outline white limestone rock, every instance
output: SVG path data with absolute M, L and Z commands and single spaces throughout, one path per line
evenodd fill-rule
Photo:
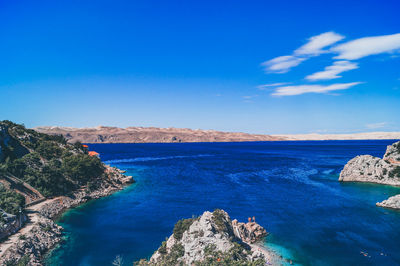
M 400 186 L 400 177 L 393 173 L 397 167 L 400 167 L 400 154 L 399 150 L 400 146 L 400 142 L 397 142 L 392 145 L 389 145 L 383 159 L 369 155 L 364 155 L 358 156 L 350 160 L 344 167 L 340 174 L 339 181 L 361 182 L 365 182 L 383 184 L 396 186 Z
M 280 258 L 272 252 L 254 244 L 267 235 L 267 231 L 255 222 L 244 223 L 240 223 L 235 220 L 232 222 L 228 214 L 222 210 L 217 210 L 212 213 L 208 211 L 204 212 L 200 217 L 194 219 L 191 224 L 182 234 L 181 239 L 177 239 L 177 236 L 171 235 L 163 245 L 154 253 L 149 262 L 143 260 L 140 265 L 155 265 L 173 263 L 166 260 L 166 256 L 173 254 L 179 245 L 180 250 L 178 259 L 174 263 L 181 263 L 185 265 L 192 265 L 195 263 L 204 261 L 207 256 L 205 249 L 212 246 L 214 251 L 228 252 L 238 243 L 247 250 L 246 261 L 250 262 L 255 261 L 260 259 L 265 262 L 275 265 L 279 265 Z
M 400 193 L 399 195 L 393 196 L 389 198 L 388 199 L 381 202 L 376 203 L 377 206 L 387 208 L 393 209 L 397 209 L 400 210 Z
M 344 167 L 340 174 L 339 181 L 350 182 L 365 182 L 389 185 L 396 186 L 400 186 L 400 141 L 386 147 L 387 148 L 383 159 L 369 155 L 364 155 L 358 156 L 350 160 Z M 400 194 L 383 201 L 376 203 L 377 206 L 396 209 L 400 209 Z

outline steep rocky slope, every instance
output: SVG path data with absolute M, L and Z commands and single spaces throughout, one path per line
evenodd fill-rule
M 374 157 L 369 155 L 364 155 L 358 156 L 350 160 L 344 167 L 340 174 L 339 181 L 348 182 L 365 182 L 383 184 L 396 186 L 400 186 L 400 141 L 388 146 L 383 158 Z M 400 208 L 399 199 L 399 195 L 377 204 L 377 206 L 395 208 Z
M 121 170 L 103 164 L 98 157 L 90 155 L 86 147 L 79 143 L 68 143 L 61 135 L 49 135 L 40 133 L 9 121 L 0 121 L 0 207 L 1 211 L 0 222 L 0 250 L 0 265 L 42 265 L 41 261 L 45 253 L 52 248 L 61 240 L 61 228 L 51 220 L 62 213 L 65 209 L 76 206 L 90 199 L 105 196 L 123 188 L 127 184 L 133 182 L 132 177 L 125 176 Z
M 201 217 L 181 220 L 175 225 L 174 232 L 161 246 L 152 256 L 149 261 L 143 259 L 135 264 L 140 265 L 212 265 L 220 263 L 222 265 L 263 265 L 270 264 L 278 265 L 280 261 L 279 257 L 275 254 L 255 244 L 262 240 L 267 234 L 266 230 L 255 222 L 241 223 L 236 220 L 232 221 L 227 213 L 222 210 L 216 210 L 212 213 L 207 211 L 200 216 Z

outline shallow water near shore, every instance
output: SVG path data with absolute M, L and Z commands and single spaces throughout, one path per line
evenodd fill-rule
M 51 253 L 45 263 L 49 265 L 109 265 L 117 255 L 122 255 L 126 266 L 141 258 L 148 258 L 172 232 L 173 226 L 177 220 L 221 208 L 240 221 L 246 221 L 248 216 L 255 216 L 258 223 L 265 227 L 270 234 L 266 240 L 266 245 L 299 264 L 310 265 L 400 265 L 400 212 L 376 207 L 375 203 L 400 193 L 400 188 L 381 185 L 338 182 L 338 175 L 347 161 L 357 155 L 366 154 L 383 157 L 386 146 L 394 142 L 390 140 L 374 141 L 307 141 L 285 142 L 153 144 L 90 144 L 90 149 L 99 152 L 103 161 L 126 171 L 138 182 L 123 190 L 105 198 L 89 202 L 62 215 L 57 222 L 65 228 L 66 241 Z

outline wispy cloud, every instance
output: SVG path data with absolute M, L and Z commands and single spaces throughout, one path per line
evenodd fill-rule
M 374 123 L 368 124 L 367 123 L 366 128 L 371 129 L 377 129 L 385 127 L 387 124 L 387 122 L 382 122 L 378 123 Z
M 288 72 L 291 68 L 296 66 L 298 65 L 305 60 L 306 60 L 306 58 L 302 58 L 290 55 L 288 56 L 281 56 L 262 63 L 262 66 L 265 66 L 266 71 L 277 73 L 284 73 Z
M 291 84 L 290 82 L 278 82 L 280 83 L 275 83 L 265 84 L 257 86 L 257 88 L 261 90 L 265 90 L 275 87 Z
M 400 33 L 396 34 L 361 38 L 338 45 L 332 48 L 331 51 L 340 54 L 333 58 L 337 59 L 355 60 L 371 55 L 375 55 L 377 54 L 395 52 L 396 50 L 400 50 Z
M 306 77 L 305 79 L 312 81 L 319 80 L 327 80 L 339 78 L 343 77 L 339 75 L 340 73 L 351 70 L 359 68 L 358 64 L 347 61 L 337 61 L 333 63 L 333 65 L 326 67 L 323 71 L 317 72 L 307 76 Z
M 294 54 L 299 55 L 319 55 L 329 51 L 325 51 L 322 49 L 333 44 L 345 38 L 345 37 L 341 35 L 334 32 L 327 32 L 316 36 L 314 36 L 308 39 L 308 43 L 307 43 L 296 50 L 295 50 Z
M 262 64 L 267 72 L 280 73 L 286 73 L 292 68 L 299 65 L 301 63 L 311 57 L 320 55 L 322 53 L 329 52 L 322 49 L 327 47 L 343 39 L 345 37 L 333 32 L 327 32 L 316 36 L 309 38 L 307 43 L 302 46 L 294 51 L 292 55 L 280 56 L 264 62 Z
M 277 96 L 290 96 L 303 94 L 308 93 L 325 93 L 333 91 L 341 90 L 345 90 L 350 88 L 361 83 L 362 82 L 354 82 L 350 83 L 339 83 L 328 85 L 305 85 L 289 86 L 285 86 L 276 88 L 274 92 L 270 95 Z
M 400 33 L 394 34 L 360 38 L 339 44 L 336 44 L 346 37 L 331 31 L 320 34 L 309 38 L 305 44 L 297 49 L 290 55 L 280 56 L 264 62 L 262 64 L 267 72 L 280 73 L 285 73 L 312 57 L 318 56 L 324 53 L 328 53 L 332 54 L 334 60 L 333 64 L 324 68 L 324 70 L 316 72 L 305 77 L 307 81 L 329 80 L 341 78 L 341 73 L 359 68 L 358 63 L 353 61 L 367 56 L 388 53 L 392 53 L 391 57 L 400 55 Z M 348 89 L 362 82 L 340 83 L 325 85 L 312 84 L 284 86 L 291 83 L 281 83 L 265 84 L 257 87 L 261 90 L 274 89 L 271 95 L 278 96 L 298 95 L 306 93 L 325 93 L 333 91 Z

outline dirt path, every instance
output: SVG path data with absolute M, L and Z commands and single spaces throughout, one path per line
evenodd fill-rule
M 28 217 L 28 222 L 16 233 L 12 235 L 6 240 L 4 242 L 0 243 L 0 258 L 4 253 L 10 246 L 18 241 L 20 236 L 25 234 L 29 232 L 38 221 L 39 219 L 39 211 L 43 205 L 49 203 L 53 201 L 58 200 L 58 198 L 53 198 L 55 199 L 49 199 L 42 202 L 26 208 L 26 212 Z

